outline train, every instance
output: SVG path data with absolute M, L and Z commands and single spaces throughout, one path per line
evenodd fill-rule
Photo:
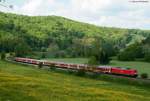
M 75 64 L 71 63 L 57 62 L 52 61 L 40 60 L 33 59 L 27 58 L 16 57 L 15 56 L 14 61 L 24 63 L 36 65 L 42 64 L 44 66 L 54 66 L 58 68 L 66 69 L 77 70 L 83 70 L 88 72 L 101 73 L 114 75 L 118 75 L 132 77 L 137 77 L 138 75 L 138 73 L 136 69 L 124 68 L 120 67 L 106 66 L 93 66 L 85 64 Z

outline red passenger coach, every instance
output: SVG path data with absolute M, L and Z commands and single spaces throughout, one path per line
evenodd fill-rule
M 38 65 L 39 64 L 39 60 L 32 59 L 26 58 L 15 58 L 15 61 L 20 62 L 33 64 Z
M 111 67 L 109 66 L 98 66 L 96 69 L 97 72 L 107 73 L 111 73 Z
M 65 63 L 60 63 L 60 66 L 59 67 L 67 68 L 69 65 Z
M 91 66 L 83 64 L 72 64 L 60 62 L 56 62 L 50 61 L 40 60 L 25 58 L 17 58 L 17 56 L 14 60 L 18 62 L 26 63 L 30 64 L 39 65 L 37 64 L 41 63 L 45 66 L 54 66 L 60 68 L 68 69 L 77 70 L 83 70 L 92 72 L 101 73 L 109 74 L 120 75 L 133 77 L 137 77 L 138 73 L 137 74 L 137 70 L 133 69 L 128 69 L 119 67 L 103 66 Z

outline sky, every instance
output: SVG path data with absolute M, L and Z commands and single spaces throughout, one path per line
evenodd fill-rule
M 3 0 L 6 2 L 1 2 L 0 4 L 7 5 L 12 5 L 15 7 L 12 9 L 6 8 L 2 6 L 0 6 L 0 11 L 26 15 L 33 16 L 44 15 L 42 16 L 50 15 L 54 15 L 61 16 L 75 20 L 88 23 L 97 25 L 102 26 L 110 27 L 129 28 L 131 28 L 150 29 L 150 0 Z M 146 2 L 132 2 L 134 1 L 148 1 Z

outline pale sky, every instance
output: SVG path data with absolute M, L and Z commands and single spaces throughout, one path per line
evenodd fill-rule
M 43 15 L 54 15 L 61 16 L 75 20 L 88 23 L 97 25 L 102 26 L 114 27 L 129 28 L 131 28 L 150 29 L 150 0 L 146 0 L 149 2 L 129 2 L 134 0 L 4 0 L 7 2 L 3 3 L 0 3 L 0 4 L 7 5 L 14 5 L 14 6 L 13 10 L 11 9 L 0 6 L 0 11 L 28 15 L 32 16 Z

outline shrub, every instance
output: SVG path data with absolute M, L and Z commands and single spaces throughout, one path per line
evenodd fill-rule
M 103 50 L 99 53 L 101 55 L 97 57 L 100 59 L 98 59 L 101 65 L 102 64 L 109 64 L 110 60 L 109 55 L 108 57 L 108 53 Z
M 5 60 L 6 56 L 6 54 L 7 53 L 3 52 L 1 54 L 1 59 L 4 60 Z
M 65 58 L 67 55 L 67 53 L 63 50 L 56 52 L 55 57 L 60 58 Z
M 136 59 L 137 58 L 143 58 L 143 54 L 144 55 L 142 51 L 142 45 L 138 43 L 134 43 L 136 44 L 132 44 L 127 47 L 122 51 L 118 54 L 118 60 L 125 61 L 132 61 Z
M 143 73 L 142 75 L 141 73 L 141 78 L 145 79 L 148 78 L 148 74 L 147 73 Z
M 98 60 L 97 62 L 96 57 L 92 56 L 88 61 L 88 65 L 97 65 L 98 64 Z
M 76 75 L 79 76 L 84 76 L 85 75 L 85 71 L 83 69 L 79 69 L 81 70 L 78 70 Z
M 150 62 L 150 53 L 146 53 L 148 54 L 145 54 L 144 59 L 146 62 Z
M 123 61 L 133 61 L 135 58 L 131 52 L 127 52 L 123 51 L 124 52 L 120 52 L 117 57 L 118 57 L 118 60 Z
M 41 58 L 46 58 L 46 54 L 47 53 L 43 52 Z
M 73 71 L 68 69 L 68 73 L 71 74 L 75 73 Z
M 92 78 L 97 79 L 99 75 L 100 74 L 94 73 L 91 75 Z
M 22 41 L 18 43 L 15 47 L 14 51 L 16 56 L 19 57 L 23 57 L 30 54 L 31 52 L 31 48 L 26 42 Z
M 50 68 L 51 70 L 55 70 L 56 69 L 55 65 L 51 65 Z
M 93 41 L 93 45 L 91 49 L 91 55 L 94 56 L 99 64 L 109 64 L 110 60 L 110 56 L 113 54 L 109 51 L 112 51 L 111 47 L 107 47 L 109 46 L 107 42 L 108 41 L 106 41 L 103 39 L 99 37 L 100 38 L 96 37 L 94 43 Z
M 51 66 L 50 69 L 52 70 L 56 70 L 56 67 L 55 66 Z
M 43 66 L 43 62 L 40 62 L 38 65 L 39 68 L 42 68 Z

